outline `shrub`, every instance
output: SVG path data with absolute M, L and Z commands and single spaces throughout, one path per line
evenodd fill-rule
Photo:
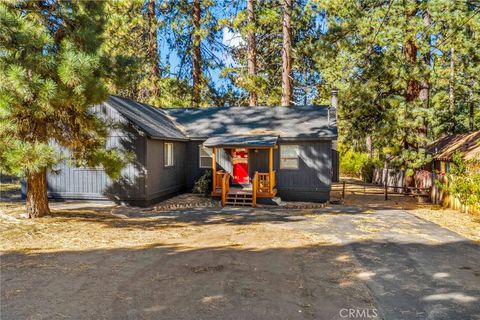
M 367 182 L 371 182 L 373 178 L 373 172 L 376 167 L 381 167 L 381 161 L 377 158 L 369 158 L 367 153 L 353 152 L 355 151 L 347 150 L 342 152 L 340 156 L 340 174 L 343 176 L 356 177 L 361 179 Z
M 201 194 L 208 195 L 210 191 L 212 188 L 212 173 L 210 170 L 206 170 L 195 182 L 192 190 L 194 194 L 195 193 Z
M 340 154 L 340 174 L 343 176 L 357 177 L 361 177 L 361 169 L 363 164 L 368 157 L 365 153 L 357 153 L 350 150 L 346 150 Z
M 367 158 L 361 165 L 361 170 L 360 168 L 361 176 L 362 180 L 366 182 L 372 182 L 373 178 L 374 169 L 380 167 L 381 165 L 380 161 L 377 159 L 371 158 Z
M 465 161 L 460 153 L 456 152 L 453 157 L 453 161 L 450 165 L 450 172 L 446 174 L 447 179 L 447 183 L 437 182 L 441 188 L 445 190 L 455 197 L 458 198 L 461 203 L 465 205 L 476 206 L 480 206 L 480 160 L 475 160 Z

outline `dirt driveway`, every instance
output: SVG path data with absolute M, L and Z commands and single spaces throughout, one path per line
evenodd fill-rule
M 195 209 L 166 213 L 139 213 L 133 210 L 119 212 L 108 209 L 57 211 L 55 218 L 48 218 L 31 225 L 19 220 L 2 221 L 1 292 L 0 319 L 360 319 L 480 319 L 480 247 L 452 232 L 400 210 L 362 209 L 357 206 L 334 206 L 312 212 L 252 209 Z

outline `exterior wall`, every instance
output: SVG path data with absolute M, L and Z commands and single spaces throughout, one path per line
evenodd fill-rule
M 273 154 L 274 162 L 273 166 L 276 171 L 277 195 L 284 200 L 291 201 L 301 201 L 324 202 L 329 200 L 332 177 L 331 141 L 300 141 L 296 142 L 279 142 L 279 148 L 275 149 Z M 299 168 L 294 170 L 290 169 L 279 169 L 280 157 L 280 150 L 281 146 L 287 144 L 299 145 Z M 268 172 L 268 150 L 263 150 L 259 149 L 256 151 L 251 149 L 249 153 L 249 174 L 252 178 L 255 171 L 264 172 Z
M 199 151 L 199 147 L 204 141 L 191 141 L 186 144 L 186 188 L 189 192 L 193 188 L 195 181 L 207 170 L 211 170 L 211 168 L 200 168 Z M 216 157 L 217 161 L 217 170 L 224 170 L 228 172 L 232 173 L 232 168 L 231 153 L 230 149 L 226 149 L 218 148 Z
M 340 159 L 339 158 L 339 153 L 337 150 L 333 149 L 332 150 L 332 182 L 338 182 L 340 181 L 339 164 Z
M 268 172 L 268 155 L 269 157 L 268 149 L 250 149 L 248 156 L 248 164 L 249 178 L 251 179 L 254 177 L 255 171 L 262 172 Z M 278 149 L 274 149 L 274 171 L 275 169 L 275 154 L 278 153 Z
M 329 200 L 330 195 L 332 171 L 331 150 L 331 141 L 306 141 L 302 142 L 289 143 L 287 144 L 295 144 L 299 145 L 299 170 L 279 169 L 280 153 L 278 149 L 274 154 L 274 167 L 277 172 L 276 180 L 277 182 L 278 196 L 285 200 L 298 201 L 324 202 Z M 280 143 L 280 147 L 285 143 Z
M 48 193 L 50 198 L 59 199 L 79 199 L 125 201 L 133 204 L 138 203 L 140 204 L 145 201 L 146 150 L 147 138 L 139 134 L 134 127 L 114 109 L 104 105 L 95 107 L 95 111 L 109 124 L 115 123 L 110 132 L 107 142 L 107 148 L 117 148 L 133 152 L 134 156 L 132 161 L 122 170 L 120 179 L 114 182 L 110 179 L 102 168 L 95 168 L 73 167 L 66 162 L 62 162 L 47 175 Z
M 147 179 L 147 186 L 146 199 L 148 203 L 153 203 L 172 195 L 184 191 L 186 188 L 186 158 L 187 142 L 178 142 L 147 139 L 147 170 L 148 174 Z M 174 166 L 170 167 L 164 167 L 164 143 L 169 142 L 173 143 L 174 161 Z

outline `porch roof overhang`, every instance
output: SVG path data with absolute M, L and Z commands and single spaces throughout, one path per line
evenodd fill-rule
M 276 146 L 278 140 L 278 136 L 266 135 L 221 135 L 208 138 L 203 144 L 206 147 L 218 147 L 222 148 L 239 147 L 262 148 L 270 148 Z

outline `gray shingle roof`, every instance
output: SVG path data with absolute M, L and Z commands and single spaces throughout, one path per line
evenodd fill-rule
M 328 122 L 328 108 L 324 106 L 308 106 L 304 107 L 228 107 L 190 108 L 184 109 L 176 108 L 163 110 L 177 122 L 190 139 L 201 139 L 221 135 L 247 135 L 258 134 L 278 136 L 285 140 L 291 139 L 335 139 L 337 135 L 334 110 L 330 110 L 330 126 Z
M 229 135 L 227 136 L 223 135 L 221 136 L 216 136 L 208 138 L 203 144 L 204 146 L 209 147 L 215 147 L 213 146 L 222 147 L 233 147 L 237 146 L 239 147 L 243 146 L 256 147 L 272 147 L 276 145 L 278 138 L 277 136 L 255 135 L 246 136 L 244 135 L 235 135 L 233 136 Z
M 330 110 L 330 124 L 328 118 L 328 108 L 324 106 L 284 107 L 219 107 L 197 108 L 165 108 L 161 109 L 127 99 L 116 96 L 111 96 L 105 103 L 114 108 L 153 138 L 163 138 L 180 140 L 193 139 L 204 140 L 211 137 L 224 136 L 247 136 L 258 135 L 279 137 L 284 140 L 295 139 L 336 139 L 337 133 L 334 110 Z
M 110 96 L 105 103 L 115 109 L 125 117 L 151 137 L 160 139 L 165 138 L 175 140 L 186 140 L 188 139 L 167 114 L 161 109 L 155 108 L 151 106 L 128 99 L 115 96 Z

